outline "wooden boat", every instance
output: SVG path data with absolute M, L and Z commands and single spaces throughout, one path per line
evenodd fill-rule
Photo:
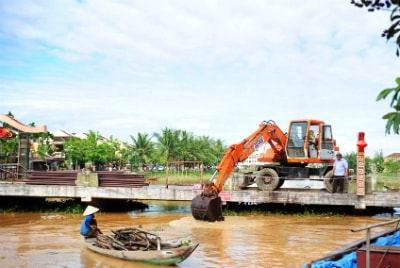
M 303 268 L 312 268 L 316 267 L 320 268 L 329 267 L 355 267 L 359 268 L 372 267 L 390 267 L 383 264 L 387 263 L 391 263 L 392 267 L 400 267 L 400 246 L 399 241 L 400 231 L 400 219 L 372 225 L 359 229 L 353 229 L 350 231 L 355 232 L 366 230 L 367 233 L 365 238 L 352 242 L 338 249 L 333 251 L 322 257 L 304 264 Z M 389 228 L 385 230 L 371 234 L 371 229 L 377 227 L 392 224 L 397 223 L 396 227 Z M 393 238 L 397 238 L 394 242 Z M 386 240 L 386 241 L 379 240 L 381 239 Z
M 175 240 L 163 242 L 160 237 L 156 235 L 137 228 L 129 228 L 116 231 L 112 231 L 115 237 L 100 235 L 94 238 L 86 238 L 85 241 L 87 248 L 92 251 L 111 257 L 135 262 L 139 262 L 156 265 L 175 265 L 187 259 L 195 250 L 199 244 L 197 243 L 193 243 L 189 240 Z M 124 237 L 120 237 L 121 230 L 125 232 Z

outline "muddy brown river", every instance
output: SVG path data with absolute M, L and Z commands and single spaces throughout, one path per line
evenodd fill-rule
M 352 233 L 349 229 L 362 227 L 372 224 L 389 220 L 391 215 L 386 217 L 356 216 L 305 216 L 283 215 L 251 216 L 228 216 L 224 222 L 209 223 L 194 220 L 190 213 L 189 203 L 174 209 L 167 210 L 163 209 L 163 203 L 150 204 L 150 209 L 143 212 L 114 213 L 102 212 L 97 213 L 96 217 L 102 230 L 106 234 L 111 234 L 110 230 L 141 225 L 146 230 L 160 230 L 168 236 L 178 237 L 190 235 L 192 239 L 200 244 L 196 251 L 186 260 L 177 266 L 182 268 L 207 267 L 302 267 L 305 262 L 317 258 L 330 251 L 350 241 L 364 237 L 365 233 Z M 0 215 L 0 267 L 41 267 L 96 267 L 100 268 L 125 267 L 149 268 L 153 266 L 113 259 L 87 250 L 79 233 L 80 223 L 82 219 L 81 215 L 58 213 L 5 213 Z

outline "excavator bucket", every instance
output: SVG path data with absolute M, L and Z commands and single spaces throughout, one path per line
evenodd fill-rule
M 193 217 L 198 220 L 206 221 L 211 222 L 220 221 L 224 221 L 224 217 L 222 215 L 222 202 L 221 198 L 217 195 L 207 196 L 201 194 L 193 198 L 191 205 L 191 209 Z

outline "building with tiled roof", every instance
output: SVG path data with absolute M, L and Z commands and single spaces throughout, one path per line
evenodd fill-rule
M 393 153 L 389 155 L 388 155 L 384 158 L 385 162 L 387 160 L 390 160 L 391 159 L 400 161 L 400 153 Z

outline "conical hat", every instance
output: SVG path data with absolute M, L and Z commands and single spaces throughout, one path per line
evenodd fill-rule
M 83 216 L 87 216 L 88 215 L 93 214 L 99 211 L 99 208 L 89 205 L 85 210 L 83 214 Z

